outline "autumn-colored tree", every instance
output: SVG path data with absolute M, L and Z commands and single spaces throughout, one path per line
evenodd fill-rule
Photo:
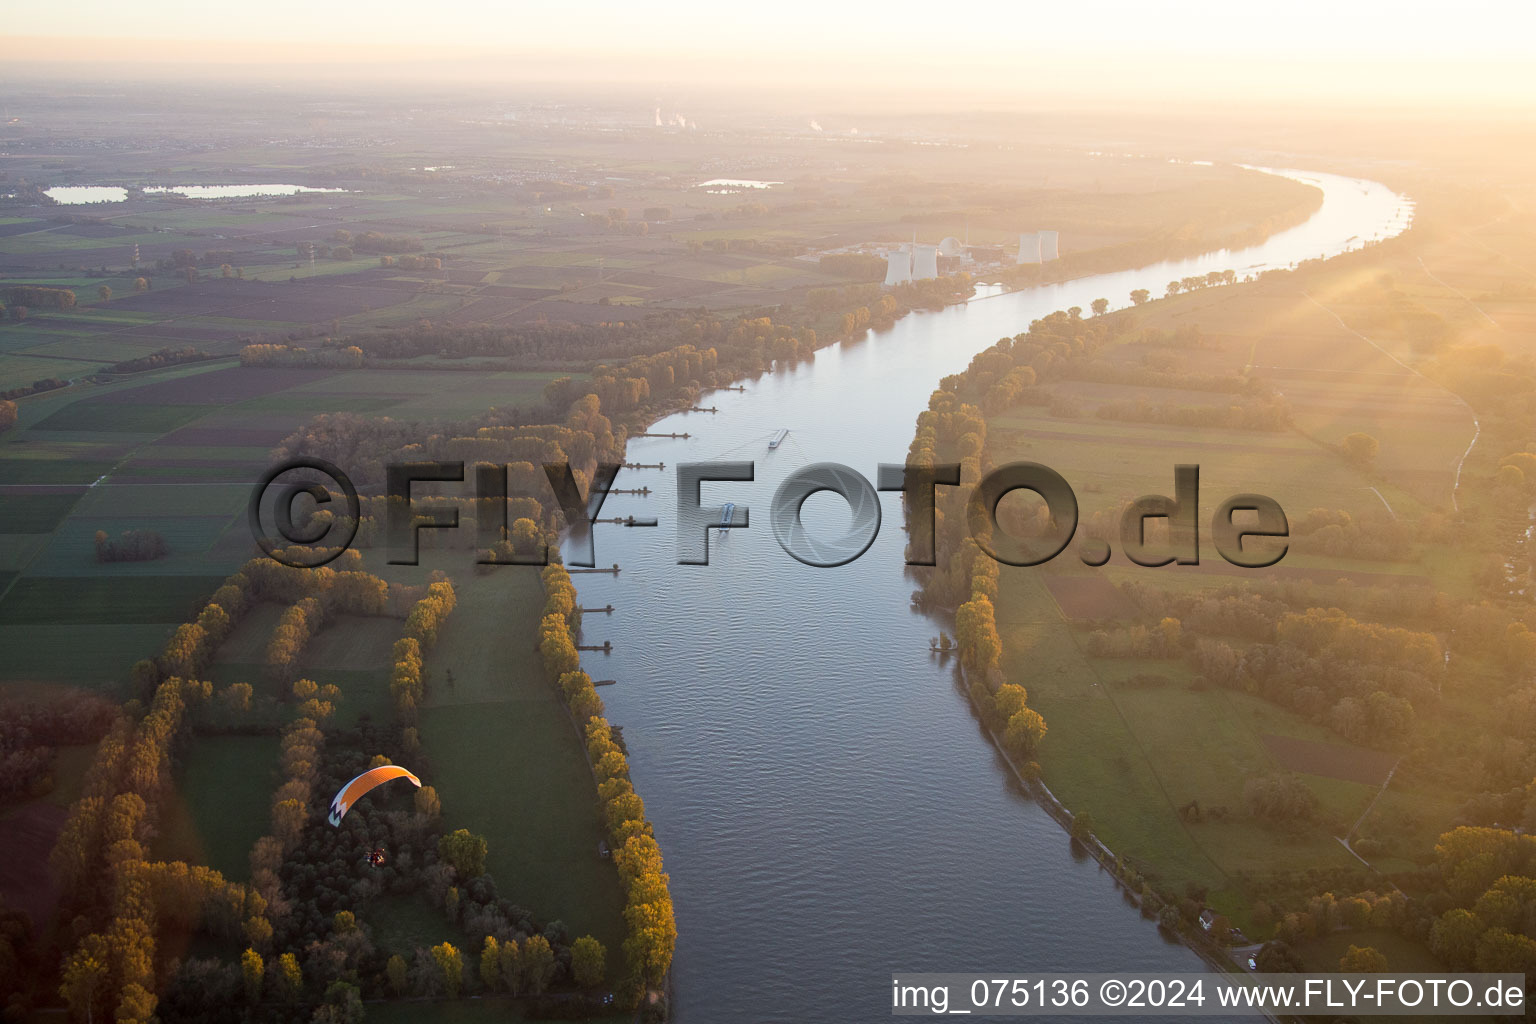
M 1473 911 L 1485 927 L 1501 927 L 1512 932 L 1522 932 L 1528 935 L 1536 933 L 1536 878 L 1514 875 L 1506 875 L 1497 880 L 1474 904 Z
M 386 965 L 386 974 L 390 988 L 398 996 L 404 996 L 408 989 L 408 966 L 404 958 L 397 954 L 390 957 Z
M 109 301 L 112 297 L 113 292 L 110 286 L 104 284 L 98 287 L 97 293 L 99 300 L 104 302 Z
M 283 953 L 279 959 L 277 973 L 277 985 L 280 997 L 289 1002 L 297 1000 L 303 989 L 303 979 L 301 967 L 294 952 Z
M 501 986 L 500 967 L 500 950 L 495 936 L 486 935 L 479 963 L 479 974 L 481 982 L 489 992 L 499 991 Z
M 523 985 L 527 991 L 538 996 L 544 992 L 553 977 L 555 966 L 555 960 L 552 948 L 547 939 L 541 935 L 534 935 L 525 940 L 521 953 L 521 972 Z
M 580 659 L 565 620 L 558 615 L 546 615 L 541 625 L 541 635 L 540 650 L 546 669 L 556 678 L 579 669 Z
M 66 960 L 59 993 L 66 1002 L 74 1020 L 85 1021 L 92 1019 L 103 994 L 108 980 L 108 968 L 104 958 L 81 951 Z
M 202 627 L 194 623 L 185 623 L 176 629 L 162 652 L 161 661 L 165 675 L 192 679 L 200 674 L 209 652 L 206 635 Z
M 998 719 L 1005 724 L 1015 714 L 1027 706 L 1027 691 L 1022 685 L 1007 683 L 999 687 L 993 696 L 993 709 Z
M 509 536 L 509 540 L 515 554 L 526 557 L 541 553 L 539 549 L 543 546 L 543 535 L 537 524 L 531 519 L 525 517 L 516 519 L 512 524 Z
M 1362 947 L 1351 944 L 1339 960 L 1339 971 L 1349 973 L 1386 973 L 1389 968 L 1386 956 L 1370 945 Z
M 1001 651 L 1001 642 L 996 629 L 994 608 L 990 600 L 980 594 L 959 606 L 956 613 L 956 632 L 961 659 L 966 668 L 984 673 L 996 667 Z
M 591 935 L 577 938 L 571 947 L 571 969 L 573 977 L 578 986 L 590 990 L 602 984 L 606 971 L 606 948 Z
M 130 982 L 124 985 L 117 1005 L 116 1018 L 117 1024 L 152 1024 L 159 1019 L 154 1015 L 158 1002 L 158 997 L 139 982 Z
M 605 753 L 594 765 L 594 771 L 600 783 L 609 779 L 623 776 L 627 774 L 628 768 L 627 762 L 622 752 L 615 749 Z
M 1500 973 L 1523 974 L 1529 977 L 1536 974 L 1536 941 L 1526 935 L 1513 932 L 1503 927 L 1495 927 L 1487 930 L 1478 941 L 1476 957 L 1474 963 L 1478 971 L 1488 973 Z
M 241 963 L 245 992 L 248 1002 L 260 1002 L 264 978 L 264 966 L 263 957 L 253 949 L 249 948 L 242 954 Z
M 625 913 L 628 935 L 625 942 L 625 951 L 633 971 L 648 984 L 657 985 L 669 967 L 676 942 L 676 926 L 665 874 L 646 873 L 631 883 Z
M 429 585 L 427 595 L 417 602 L 407 617 L 406 626 L 406 635 L 417 640 L 423 650 L 429 650 L 435 643 L 441 626 L 456 605 L 456 596 L 451 583 L 446 580 L 440 580 Z
M 521 950 L 517 941 L 511 937 L 499 944 L 499 975 L 502 986 L 512 995 L 520 994 L 522 986 Z
M 439 857 L 452 866 L 459 878 L 467 880 L 483 874 L 485 857 L 488 851 L 488 845 L 484 837 L 473 834 L 466 829 L 460 829 L 441 837 L 438 842 Z
M 289 848 L 297 841 L 302 831 L 307 815 L 305 807 L 299 800 L 290 798 L 279 801 L 272 807 L 272 816 L 273 834 Z
M 644 819 L 644 803 L 638 795 L 630 791 L 620 793 L 606 804 L 604 811 L 609 833 L 615 833 L 624 823 L 632 821 L 640 821 Z
M 1536 876 L 1536 836 L 1519 835 L 1507 830 L 1480 827 L 1462 826 L 1440 836 L 1435 849 L 1447 888 L 1454 899 L 1464 906 L 1470 906 L 1500 879 L 1507 875 Z
M 1344 436 L 1339 447 L 1346 459 L 1363 468 L 1370 468 L 1378 454 L 1380 445 L 1377 439 L 1370 435 L 1362 432 L 1355 432 Z
M 463 980 L 463 965 L 461 953 L 450 943 L 444 942 L 431 948 L 431 955 L 440 972 L 444 988 L 450 998 L 456 998 L 460 992 Z
M 243 928 L 244 934 L 251 947 L 261 951 L 269 949 L 273 934 L 272 922 L 263 916 L 252 916 L 245 921 Z
M 1009 718 L 1004 729 L 1003 742 L 1008 751 L 1013 757 L 1023 760 L 1032 758 L 1047 730 L 1045 720 L 1033 709 L 1026 707 L 1021 709 Z
M 415 811 L 429 820 L 436 820 L 440 814 L 441 810 L 440 800 L 434 786 L 424 785 L 415 791 L 414 800 Z

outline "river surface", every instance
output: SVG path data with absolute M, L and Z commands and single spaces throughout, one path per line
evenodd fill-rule
M 1324 191 L 1324 203 L 1311 219 L 1256 246 L 976 299 L 941 311 L 911 314 L 887 330 L 819 351 L 814 360 L 705 397 L 719 414 L 675 414 L 650 429 L 694 434 L 689 440 L 633 439 L 627 458 L 668 469 L 622 471 L 616 488 L 651 487 L 651 496 L 610 495 L 601 515 L 657 517 L 658 529 L 600 526 L 596 534 L 597 565 L 621 564 L 621 576 L 574 576 L 584 607 L 615 605 L 615 614 L 586 616 L 586 643 L 614 642 L 613 655 L 587 654 L 583 664 L 595 679 L 619 680 L 601 691 L 611 720 L 624 726 L 635 786 L 645 800 L 670 872 L 679 934 L 673 973 L 676 1018 L 683 1023 L 888 1020 L 892 971 L 1203 970 L 1200 959 L 1139 916 L 1095 862 L 1075 853 L 1061 827 L 1023 792 L 981 732 L 949 668 L 929 655 L 928 638 L 949 625 L 911 609 L 914 580 L 904 573 L 900 496 L 882 494 L 883 524 L 874 545 L 854 563 L 833 569 L 809 568 L 782 552 L 768 526 L 769 501 L 783 476 L 811 462 L 842 462 L 874 480 L 878 463 L 903 463 L 918 415 L 942 376 L 963 370 L 974 354 L 1049 312 L 1105 297 L 1120 307 L 1136 287 L 1161 296 L 1168 281 L 1232 268 L 1240 277 L 1346 251 L 1406 229 L 1413 204 L 1380 184 L 1318 173 L 1283 171 Z M 749 506 L 751 527 L 710 535 L 709 566 L 676 565 L 675 464 L 710 460 L 755 460 L 755 482 L 704 484 L 704 504 Z M 805 506 L 812 531 L 840 534 L 850 518 L 840 498 L 819 494 Z M 781 426 L 791 431 L 781 449 L 769 453 L 766 441 Z

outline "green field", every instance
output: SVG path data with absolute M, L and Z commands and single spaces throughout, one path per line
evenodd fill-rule
M 560 919 L 575 936 L 591 933 L 611 951 L 610 964 L 617 964 L 623 936 L 622 893 L 616 870 L 597 853 L 602 833 L 595 787 L 570 719 L 535 655 L 522 649 L 531 644 L 543 598 L 537 578 L 532 572 L 475 577 L 458 583 L 459 603 L 426 662 L 429 701 L 421 716 L 421 735 L 441 798 L 446 828 L 467 827 L 489 841 L 488 871 L 497 879 L 499 892 L 546 920 Z
M 545 384 L 559 377 L 583 375 L 552 372 L 496 372 L 465 374 L 448 370 L 425 372 L 404 369 L 364 370 L 342 374 L 293 389 L 286 395 L 314 394 L 316 406 L 345 405 L 362 401 L 391 401 L 360 397 L 375 394 L 396 396 L 388 414 L 393 418 L 429 420 L 469 418 L 493 408 L 527 405 L 540 401 Z
M 221 646 L 215 656 L 215 663 L 259 664 L 263 661 L 264 653 L 273 631 L 285 610 L 284 606 L 274 602 L 263 602 L 247 608 L 240 621 Z
M 44 430 L 93 431 L 162 434 L 199 418 L 208 412 L 207 407 L 192 405 L 145 405 L 126 403 L 78 402 L 36 424 L 35 429 Z
M 185 575 L 204 576 L 217 566 L 217 560 L 210 556 L 209 551 L 230 527 L 230 520 L 222 517 L 204 516 L 109 518 L 100 516 L 74 515 L 56 529 L 47 545 L 27 567 L 30 574 L 40 576 L 140 577 Z M 95 559 L 95 535 L 99 530 L 115 540 L 126 529 L 154 531 L 163 537 L 170 549 L 166 556 L 156 560 L 101 563 Z M 181 497 L 180 488 L 166 497 Z
M 119 484 L 110 478 L 99 486 L 91 488 L 74 511 L 75 516 L 111 516 L 135 519 L 142 516 L 235 516 L 245 511 L 251 492 L 250 485 L 211 482 L 180 486 L 175 483 Z M 128 521 L 123 526 L 134 527 L 136 522 Z
M 223 577 L 185 575 L 129 577 L 107 576 L 55 577 L 25 577 L 15 583 L 0 606 L 0 625 L 48 625 L 181 623 L 193 617 L 209 594 L 223 583 Z
M 93 373 L 105 366 L 106 362 L 84 361 L 7 353 L 0 355 L 0 391 L 32 385 L 36 381 L 52 378 L 70 380 Z
M 64 461 L 55 459 L 0 456 L 0 484 L 90 484 L 112 469 L 114 462 L 99 460 L 76 460 Z
M 6 655 L 0 662 L 0 679 L 8 682 L 42 680 L 89 688 L 104 689 L 127 700 L 126 685 L 130 667 L 136 660 L 156 654 L 181 620 L 122 624 L 54 623 L 45 619 L 24 624 L 0 624 L 0 648 Z M 0 608 L 10 607 L 9 597 Z
M 384 616 L 366 616 L 344 615 L 327 622 L 324 629 L 312 639 L 305 653 L 304 663 L 307 670 L 319 672 L 335 670 L 387 670 L 390 666 L 391 646 L 402 635 L 403 625 L 401 619 Z
M 79 493 L 53 494 L 13 493 L 0 492 L 0 533 L 17 534 L 47 534 L 55 529 L 80 497 Z
M 269 831 L 271 797 L 278 781 L 278 736 L 230 736 L 194 737 L 184 751 L 175 797 L 169 802 L 159 824 L 160 834 L 150 852 L 158 858 L 208 864 L 231 880 L 243 881 L 249 877 L 249 854 L 256 839 Z

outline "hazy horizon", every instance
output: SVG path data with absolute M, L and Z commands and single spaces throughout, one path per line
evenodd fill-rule
M 0 47 L 8 78 L 175 78 L 193 70 L 225 80 L 291 79 L 299 66 L 306 81 L 480 82 L 658 89 L 720 88 L 819 98 L 828 103 L 969 105 L 977 108 L 1026 103 L 1194 100 L 1220 108 L 1244 103 L 1301 104 L 1347 96 L 1353 107 L 1477 107 L 1502 111 L 1533 107 L 1536 86 L 1527 70 L 1536 12 L 1485 1 L 1464 6 L 1453 20 L 1425 4 L 1359 4 L 1347 7 L 1305 0 L 1276 13 L 1204 2 L 1152 8 L 1115 0 L 1065 9 L 1029 9 L 987 3 L 948 20 L 870 3 L 832 9 L 797 0 L 755 19 L 695 2 L 643 13 L 609 1 L 587 6 L 579 19 L 544 9 L 507 11 L 478 0 L 450 0 L 424 21 L 419 8 L 373 6 L 350 0 L 313 9 L 288 0 L 265 6 L 259 22 L 230 9 L 179 2 L 160 5 L 157 17 L 91 0 L 76 8 L 66 28 L 44 8 L 12 11 Z

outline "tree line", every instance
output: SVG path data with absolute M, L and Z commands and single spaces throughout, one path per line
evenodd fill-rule
M 14 697 L 0 701 L 0 804 L 40 796 L 52 789 L 52 773 L 56 748 L 64 746 L 98 743 L 117 721 L 120 711 L 112 702 L 98 695 L 81 691 L 68 691 L 34 698 Z
M 404 730 L 408 730 L 407 739 L 413 747 L 415 742 L 418 708 L 424 696 L 423 657 L 435 645 L 441 626 L 456 605 L 456 596 L 450 581 L 443 577 L 429 585 L 427 594 L 418 601 L 408 614 L 403 635 L 394 643 L 389 687 L 398 722 Z
M 239 352 L 240 365 L 250 367 L 286 367 L 344 369 L 358 369 L 363 367 L 364 361 L 362 350 L 354 346 L 311 349 L 296 345 L 261 343 L 244 345 Z
M 77 301 L 76 294 L 72 289 L 23 284 L 0 287 L 0 301 L 8 308 L 45 308 L 60 312 L 69 312 L 75 308 Z
M 107 367 L 100 372 L 114 374 L 132 374 L 165 367 L 209 360 L 215 358 L 208 353 L 190 346 L 177 349 L 164 348 L 148 355 L 122 361 Z
M 62 916 L 76 921 L 73 949 L 61 962 L 59 992 L 78 1019 L 109 1013 L 118 1021 L 148 1024 L 154 1018 L 158 939 L 167 928 L 206 928 L 217 934 L 237 936 L 243 919 L 262 910 L 265 901 L 253 889 L 226 882 L 216 870 L 146 860 L 146 846 L 155 829 L 161 806 L 172 785 L 171 770 L 174 747 L 185 737 L 187 705 L 208 698 L 210 685 L 173 678 L 160 682 L 147 712 L 127 728 L 112 731 L 102 742 L 87 776 L 84 794 L 74 805 L 49 860 L 62 889 Z
M 922 584 L 915 598 L 921 604 L 954 607 L 954 626 L 959 656 L 967 675 L 969 695 L 976 713 L 999 740 L 1007 755 L 1031 775 L 1039 772 L 1031 765 L 1048 728 L 1044 718 L 1027 704 L 1027 690 L 1021 685 L 1007 681 L 999 666 L 1004 647 L 997 629 L 995 609 L 1000 573 L 998 562 L 983 552 L 981 545 L 990 543 L 990 523 L 973 535 L 967 521 L 965 497 L 958 487 L 935 488 L 935 565 L 914 570 Z M 960 400 L 952 386 L 942 386 L 930 396 L 929 408 L 920 413 L 907 464 L 929 468 L 942 464 L 959 464 L 961 480 L 978 480 L 984 471 L 986 422 L 978 408 Z
M 12 400 L 66 387 L 70 382 L 59 378 L 51 377 L 37 380 L 30 385 L 21 386 L 0 392 L 0 401 L 12 402 Z
M 587 758 L 597 783 L 608 843 L 626 891 L 625 919 L 628 933 L 623 947 L 630 971 L 623 994 L 627 1006 L 637 1006 L 646 989 L 658 987 L 669 969 L 677 937 L 668 876 L 663 870 L 662 857 L 642 801 L 631 783 L 626 753 L 603 714 L 603 706 L 588 675 L 581 669 L 573 629 L 580 629 L 576 591 L 563 565 L 551 564 L 540 574 L 546 595 L 539 646 L 546 672 L 557 684 L 576 725 L 585 738 Z

